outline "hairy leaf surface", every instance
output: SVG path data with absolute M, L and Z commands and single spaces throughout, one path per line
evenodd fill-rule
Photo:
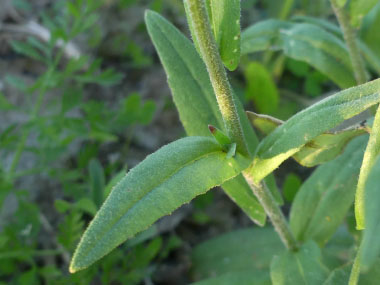
M 296 252 L 285 252 L 279 256 L 275 256 L 271 264 L 271 279 L 273 284 L 280 285 L 320 285 L 325 281 L 328 275 L 328 269 L 323 265 L 321 252 L 318 246 L 314 242 L 310 241 L 305 244 Z
M 200 137 L 187 137 L 165 146 L 153 154 L 148 156 L 144 161 L 130 171 L 114 188 L 84 234 L 75 252 L 70 268 L 74 272 L 87 267 L 126 240 L 147 228 L 162 216 L 167 215 L 183 204 L 190 202 L 193 198 L 222 183 L 238 175 L 247 165 L 247 160 L 238 154 L 233 158 L 227 159 L 219 144 L 210 138 Z
M 342 91 L 323 100 L 298 113 L 292 117 L 282 125 L 277 128 L 262 141 L 257 150 L 255 159 L 252 166 L 252 172 L 255 178 L 256 182 L 258 182 L 280 165 L 283 161 L 296 153 L 307 143 L 316 137 L 329 130 L 337 126 L 345 120 L 354 116 L 380 101 L 380 78 L 368 83 Z
M 296 238 L 301 241 L 312 239 L 321 245 L 325 245 L 337 229 L 341 223 L 354 200 L 357 179 L 359 172 L 361 163 L 368 138 L 363 136 L 352 141 L 348 146 L 345 152 L 338 158 L 319 167 L 304 183 L 299 190 L 293 202 L 290 214 L 290 226 Z

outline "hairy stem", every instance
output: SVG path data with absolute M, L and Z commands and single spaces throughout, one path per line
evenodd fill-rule
M 264 183 L 256 184 L 252 176 L 249 171 L 245 171 L 243 174 L 247 182 L 263 207 L 265 211 L 269 217 L 275 229 L 279 235 L 282 241 L 287 248 L 292 251 L 296 251 L 298 247 L 296 240 L 293 234 L 290 229 L 288 224 L 284 216 L 271 193 Z
M 237 147 L 240 152 L 244 154 L 249 154 L 239 118 L 234 100 L 233 92 L 228 80 L 211 28 L 205 5 L 204 0 L 186 0 L 189 8 L 189 19 L 191 22 L 198 42 L 201 55 L 206 65 L 210 78 L 217 100 L 225 125 L 227 131 L 232 140 L 237 143 Z
M 187 2 L 190 14 L 188 19 L 191 21 L 190 26 L 192 26 L 199 45 L 201 55 L 206 65 L 210 78 L 218 103 L 226 128 L 230 136 L 237 144 L 239 151 L 249 154 L 234 100 L 233 92 L 230 85 L 217 48 L 205 7 L 204 0 L 185 0 Z M 245 178 L 256 196 L 264 208 L 286 247 L 293 251 L 297 249 L 297 243 L 291 232 L 286 220 L 270 192 L 264 184 L 256 185 L 252 177 L 249 172 L 244 172 Z
M 359 280 L 360 274 L 360 262 L 361 252 L 361 248 L 360 246 L 358 250 L 353 265 L 351 271 L 348 285 L 357 285 Z
M 355 32 L 350 23 L 349 24 L 349 19 L 343 8 L 340 8 L 335 0 L 330 0 L 333 10 L 338 20 L 340 26 L 342 30 L 345 41 L 347 45 L 352 65 L 356 81 L 358 85 L 363 84 L 367 81 L 366 70 L 356 41 L 356 37 Z

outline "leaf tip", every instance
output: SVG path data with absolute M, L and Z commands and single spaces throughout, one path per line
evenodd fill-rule
M 144 13 L 144 16 L 145 22 L 149 21 L 149 20 L 156 15 L 154 14 L 158 14 L 157 13 L 151 10 L 147 9 L 146 9 Z
M 72 261 L 69 267 L 69 271 L 72 275 L 73 274 L 80 270 L 80 268 L 76 267 L 73 263 L 73 261 Z
M 210 125 L 208 125 L 209 131 L 213 134 L 215 134 L 216 130 L 216 128 L 214 126 Z

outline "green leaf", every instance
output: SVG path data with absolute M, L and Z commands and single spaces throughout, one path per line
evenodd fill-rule
M 220 145 L 211 138 L 199 137 L 187 137 L 165 146 L 153 154 L 148 156 L 144 161 L 130 171 L 115 187 L 89 226 L 75 252 L 70 268 L 71 273 L 85 268 L 108 253 L 121 243 L 147 228 L 162 216 L 167 215 L 183 204 L 190 202 L 193 198 L 222 183 L 238 175 L 248 164 L 247 160 L 238 154 L 232 159 L 226 159 L 226 153 L 222 151 Z
M 240 60 L 240 0 L 208 0 L 209 6 L 209 14 L 211 26 L 216 40 L 223 63 L 231 71 L 236 69 Z
M 231 143 L 231 141 L 229 137 L 220 130 L 217 128 L 213 126 L 209 125 L 209 129 L 211 133 L 214 137 L 217 142 L 226 150 L 228 150 L 228 147 Z
M 312 66 L 335 82 L 340 88 L 346 88 L 356 85 L 348 52 L 344 42 L 335 35 L 315 25 L 306 23 L 292 23 L 275 20 L 267 20 L 254 25 L 246 29 L 242 34 L 242 54 L 246 54 L 254 52 L 270 50 L 282 50 L 286 56 L 296 60 L 305 62 Z
M 148 11 L 145 16 L 145 19 L 150 36 L 156 48 L 167 75 L 170 88 L 182 123 L 188 135 L 207 136 L 211 136 L 207 125 L 212 125 L 220 129 L 225 132 L 224 125 L 206 68 L 195 48 L 187 38 L 171 24 L 155 12 Z M 232 199 L 247 213 L 254 213 L 254 215 L 249 217 L 262 226 L 265 222 L 265 214 L 263 208 L 259 203 L 246 182 L 241 181 L 242 177 L 234 183 L 223 184 L 222 186 L 227 195 Z M 254 153 L 258 144 L 258 140 L 250 124 L 239 99 L 236 96 L 235 101 L 245 136 L 248 142 L 248 146 L 251 153 Z M 282 202 L 281 197 L 276 187 L 270 187 L 272 193 L 278 202 Z M 245 197 L 245 200 L 241 200 L 240 197 Z M 253 205 L 257 208 L 252 209 Z M 257 220 L 259 216 L 261 220 Z
M 350 5 L 350 13 L 351 23 L 352 25 L 357 27 L 361 25 L 362 20 L 367 13 L 379 3 L 378 0 L 351 0 Z
M 355 200 L 355 216 L 358 230 L 364 229 L 366 225 L 366 189 L 366 184 L 367 180 L 372 168 L 375 163 L 376 159 L 380 154 L 380 108 L 378 108 L 374 120 L 372 129 L 367 147 L 364 156 L 357 185 Z
M 104 200 L 104 193 L 103 193 L 105 186 L 105 177 L 103 168 L 99 161 L 96 159 L 92 159 L 89 164 L 89 173 L 91 190 L 92 198 L 94 202 L 98 209 L 99 209 Z
M 296 252 L 285 252 L 279 256 L 275 256 L 271 264 L 271 279 L 273 284 L 278 285 L 292 285 L 296 284 L 299 285 L 321 285 L 328 275 L 328 270 L 322 263 L 322 256 L 319 247 L 314 242 L 310 241 L 305 244 Z
M 380 23 L 380 3 L 375 6 L 375 8 L 370 11 L 366 17 L 364 17 L 362 25 L 360 31 L 360 37 L 376 55 L 380 56 L 380 44 L 379 46 L 380 38 L 380 34 L 377 29 L 379 27 Z
M 263 114 L 259 114 L 249 111 L 246 112 L 246 113 L 252 125 L 262 133 L 265 135 L 268 135 L 276 129 L 276 128 L 284 123 L 284 121 L 283 121 L 271 116 Z
M 362 269 L 366 271 L 373 265 L 376 260 L 380 255 L 380 238 L 379 240 L 380 232 L 380 189 L 379 185 L 380 171 L 380 160 L 379 155 L 376 160 L 368 177 L 365 187 L 365 214 L 366 226 L 363 234 L 361 248 L 361 256 L 360 260 Z
M 270 73 L 265 66 L 258 62 L 250 62 L 244 71 L 245 77 L 247 81 L 246 98 L 253 101 L 257 109 L 261 113 L 270 114 L 276 112 L 279 104 L 279 96 L 277 88 L 275 83 Z
M 255 272 L 258 270 L 268 270 L 273 256 L 284 250 L 282 243 L 274 229 L 270 227 L 262 228 L 250 228 L 238 230 L 208 240 L 198 245 L 193 249 L 192 256 L 192 271 L 197 279 L 203 279 L 221 275 L 227 273 L 247 271 Z
M 224 125 L 206 68 L 200 57 L 194 47 L 186 37 L 171 24 L 155 12 L 146 11 L 145 19 L 149 34 L 157 51 L 166 72 L 168 78 L 168 82 L 171 89 L 174 101 L 179 113 L 181 121 L 188 135 L 196 135 L 209 136 L 208 124 L 212 125 L 224 130 Z
M 255 178 L 256 182 L 258 182 L 270 173 L 276 168 L 285 160 L 296 153 L 307 143 L 328 130 L 337 126 L 345 120 L 354 116 L 380 101 L 380 78 L 368 83 L 342 91 L 323 100 L 298 113 L 292 117 L 282 125 L 277 128 L 262 141 L 257 149 L 256 156 L 252 166 L 252 173 Z
M 345 285 L 349 284 L 349 280 L 352 264 L 347 264 L 347 265 L 334 269 L 329 275 L 327 279 L 323 284 L 324 285 Z
M 267 272 L 250 270 L 248 271 L 243 271 L 226 273 L 221 275 L 217 277 L 207 279 L 197 282 L 191 284 L 193 285 L 229 285 L 233 284 L 244 285 L 272 285 L 268 271 Z
M 364 124 L 361 124 L 357 126 L 353 126 L 343 130 L 334 132 L 325 132 L 322 134 L 311 140 L 297 152 L 292 157 L 300 164 L 307 167 L 312 167 L 331 160 L 340 155 L 349 142 L 356 137 L 370 132 L 369 127 Z M 257 114 L 253 112 L 247 111 L 247 114 L 253 126 L 266 135 L 270 134 L 273 131 L 279 126 L 283 124 L 284 122 L 276 118 L 266 115 Z
M 44 57 L 41 55 L 39 51 L 34 48 L 31 44 L 27 42 L 13 41 L 11 43 L 12 48 L 17 52 L 24 55 L 36 60 L 40 61 L 44 61 Z
M 239 174 L 238 176 L 223 183 L 222 187 L 224 191 L 230 199 L 236 203 L 251 220 L 260 226 L 264 226 L 266 221 L 266 215 L 261 205 L 255 197 L 252 191 L 243 176 L 244 175 Z M 280 205 L 282 201 L 277 200 Z M 276 193 L 280 193 L 277 190 Z
M 73 205 L 75 209 L 85 212 L 93 216 L 95 215 L 98 209 L 97 205 L 94 202 L 94 201 L 88 198 L 82 198 Z
M 6 111 L 9 110 L 15 109 L 15 105 L 14 105 L 11 103 L 9 101 L 1 91 L 0 93 L 0 110 Z
M 366 20 L 360 32 L 361 38 L 357 38 L 357 43 L 368 65 L 375 71 L 380 75 L 380 59 L 377 47 L 377 43 L 378 41 L 377 36 L 376 29 L 380 22 L 380 17 L 376 18 L 376 11 L 374 11 L 375 13 L 372 13 L 371 17 L 366 17 L 365 20 Z M 299 21 L 308 23 L 316 25 L 337 36 L 343 41 L 343 34 L 338 26 L 328 21 L 323 19 L 306 16 L 296 16 L 292 19 L 297 22 Z M 380 11 L 380 5 L 378 5 L 376 10 Z
M 348 0 L 336 0 L 336 2 L 339 8 L 340 6 L 340 8 L 344 7 L 347 1 Z
M 236 69 L 240 60 L 240 48 L 241 44 L 240 33 L 240 0 L 207 0 L 206 5 L 212 30 L 217 44 L 219 48 L 219 52 L 224 65 L 231 71 Z M 184 0 L 184 5 L 189 25 L 189 27 L 193 40 L 195 46 L 199 54 L 201 54 L 198 42 L 197 41 L 192 23 L 189 17 L 190 12 L 189 11 L 188 2 Z
M 293 201 L 296 195 L 302 184 L 302 181 L 299 176 L 293 173 L 291 173 L 287 175 L 283 184 L 283 193 L 286 200 L 291 202 L 292 201 Z
M 359 172 L 365 146 L 367 141 L 367 137 L 360 137 L 351 142 L 343 154 L 338 158 L 319 167 L 303 184 L 297 194 L 293 202 L 290 214 L 290 226 L 297 239 L 301 241 L 305 241 L 309 239 L 313 239 L 322 246 L 329 240 L 341 223 L 353 202 L 356 188 L 356 183 Z
M 368 129 L 363 126 L 357 126 L 340 131 L 334 132 L 326 132 L 320 135 L 306 144 L 300 151 L 293 155 L 293 158 L 300 164 L 307 167 L 312 167 L 326 162 L 331 160 L 340 155 L 348 143 L 353 139 L 358 136 L 368 133 Z

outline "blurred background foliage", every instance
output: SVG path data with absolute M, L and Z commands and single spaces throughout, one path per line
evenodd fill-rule
M 167 143 L 185 135 L 172 102 L 164 73 L 148 36 L 143 20 L 145 9 L 152 9 L 166 16 L 189 37 L 182 1 L 170 0 L 139 1 L 135 0 L 1 0 L 0 25 L 0 284 L 188 284 L 197 275 L 191 269 L 191 248 L 198 243 L 226 231 L 252 225 L 239 209 L 216 189 L 194 200 L 191 205 L 186 205 L 120 247 L 88 269 L 72 275 L 68 273 L 69 258 L 86 226 L 119 179 L 147 155 Z M 272 115 L 284 120 L 304 108 L 340 89 L 336 82 L 305 61 L 300 61 L 275 49 L 269 49 L 249 56 L 243 55 L 237 72 L 231 73 L 233 87 L 248 110 Z M 336 22 L 327 0 L 289 0 L 285 1 L 269 0 L 242 0 L 242 22 L 243 28 L 263 20 L 271 19 L 296 21 L 306 16 L 332 24 Z M 357 25 L 359 37 L 371 53 L 380 55 L 380 35 L 376 29 L 380 24 L 380 2 Z M 277 174 L 277 181 L 288 204 L 292 201 L 302 182 L 310 172 L 290 161 Z M 374 77 L 380 71 L 372 65 L 370 71 Z

